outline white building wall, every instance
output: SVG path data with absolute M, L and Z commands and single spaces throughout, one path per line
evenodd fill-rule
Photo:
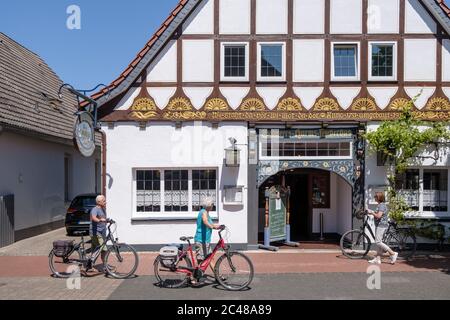
M 358 34 L 362 33 L 362 0 L 331 0 L 331 21 L 330 25 L 332 34 Z
M 167 45 L 158 56 L 150 65 L 147 69 L 147 82 L 177 82 L 177 41 L 170 41 Z
M 325 50 L 324 40 L 293 40 L 293 57 L 294 82 L 324 82 Z
M 323 34 L 325 31 L 325 0 L 294 0 L 294 5 L 293 32 L 296 34 Z
M 368 0 L 368 19 L 367 23 L 368 29 L 368 33 L 373 34 L 398 34 L 400 22 L 399 23 L 400 1 L 398 0 Z
M 222 202 L 222 191 L 224 185 L 240 185 L 247 186 L 247 155 L 245 146 L 240 146 L 241 152 L 241 164 L 239 168 L 228 168 L 223 165 L 224 149 L 230 146 L 228 140 L 231 136 L 236 138 L 239 144 L 247 144 L 247 127 L 245 123 L 226 123 L 220 124 L 218 129 L 213 129 L 210 124 L 192 123 L 184 123 L 182 129 L 176 129 L 173 123 L 150 123 L 145 131 L 139 130 L 138 124 L 130 123 L 122 123 L 116 125 L 114 129 L 103 128 L 107 135 L 108 145 L 107 180 L 108 215 L 118 222 L 118 230 L 122 241 L 132 244 L 154 244 L 178 243 L 181 236 L 191 236 L 195 234 L 197 212 L 179 213 L 177 218 L 184 217 L 189 220 L 160 219 L 166 217 L 162 214 L 158 215 L 160 220 L 154 215 L 150 218 L 135 212 L 133 184 L 133 169 L 139 168 L 143 169 L 148 168 L 168 169 L 173 168 L 217 168 L 219 192 L 218 197 L 219 223 L 227 225 L 231 232 L 229 241 L 233 243 L 247 243 L 247 189 L 244 190 L 244 204 L 240 206 L 224 206 Z M 217 232 L 214 232 L 213 241 L 217 241 Z
M 183 82 L 214 82 L 214 40 L 183 40 Z
M 287 34 L 288 30 L 288 0 L 256 0 L 256 34 Z
M 450 81 L 450 39 L 444 39 L 443 42 L 442 56 L 443 60 L 442 69 L 443 77 L 443 81 Z
M 404 70 L 405 81 L 436 81 L 436 49 L 437 43 L 436 39 L 404 39 L 405 53 L 404 59 L 405 67 L 405 72 Z
M 70 155 L 71 163 L 69 198 L 74 198 L 77 194 L 94 193 L 95 185 L 95 157 L 87 159 L 83 158 L 71 147 L 44 141 L 4 131 L 0 136 L 0 195 L 15 194 L 15 231 L 21 230 L 63 220 L 65 216 L 64 181 L 64 155 Z
M 222 34 L 250 34 L 251 28 L 250 29 L 251 19 L 251 0 L 220 0 L 220 13 L 219 32 Z
M 199 5 L 189 17 L 183 25 L 183 34 L 214 34 L 214 0 L 203 0 Z
M 419 34 L 436 33 L 437 31 L 437 26 L 435 22 L 422 5 L 419 0 L 407 0 L 405 10 L 405 33 L 415 33 Z

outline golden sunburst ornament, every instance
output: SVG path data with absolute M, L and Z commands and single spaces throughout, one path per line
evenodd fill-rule
M 156 111 L 157 109 L 155 102 L 152 99 L 148 98 L 139 98 L 135 100 L 131 108 L 132 111 L 139 111 L 143 112 L 148 111 Z
M 326 111 L 339 111 L 340 109 L 338 104 L 334 99 L 330 98 L 321 98 L 314 106 L 313 111 L 323 112 Z
M 285 98 L 279 103 L 277 107 L 277 111 L 302 111 L 302 106 L 299 100 L 298 100 L 294 98 Z
M 354 103 L 351 108 L 351 110 L 356 111 L 375 111 L 377 110 L 375 102 L 372 99 L 368 98 L 358 98 Z
M 427 111 L 449 111 L 450 109 L 450 102 L 446 99 L 439 97 L 438 97 L 430 100 L 427 105 L 426 108 Z
M 205 106 L 205 110 L 208 111 L 225 111 L 229 110 L 229 107 L 226 101 L 222 99 L 218 98 L 209 99 Z
M 265 107 L 263 102 L 260 100 L 256 98 L 248 98 L 250 99 L 246 99 L 242 104 L 240 108 L 241 111 L 265 111 Z
M 154 101 L 150 98 L 145 97 L 143 98 L 139 98 L 135 100 L 131 108 L 131 112 L 130 116 L 133 118 L 141 120 L 147 120 L 155 118 L 158 116 L 157 107 Z
M 167 109 L 169 111 L 189 111 L 193 110 L 193 107 L 191 103 L 187 98 L 179 97 L 177 98 L 173 98 L 169 103 Z
M 395 111 L 400 111 L 404 109 L 408 104 L 410 102 L 408 99 L 404 98 L 396 98 L 391 104 L 389 108 L 390 110 Z

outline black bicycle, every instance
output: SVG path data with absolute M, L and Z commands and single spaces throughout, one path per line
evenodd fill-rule
M 118 239 L 113 236 L 117 229 L 111 230 L 111 225 L 116 225 L 115 220 L 107 219 L 107 228 L 108 230 L 107 237 L 102 245 L 96 248 L 86 248 L 86 244 L 92 244 L 91 240 L 86 242 L 82 235 L 81 242 L 74 244 L 74 241 L 56 241 L 49 255 L 49 266 L 54 276 L 60 278 L 69 278 L 80 272 L 82 268 L 86 272 L 93 269 L 97 260 L 106 247 L 107 251 L 105 258 L 105 262 L 102 266 L 107 275 L 117 279 L 123 279 L 128 278 L 134 275 L 138 267 L 139 259 L 137 252 L 132 246 L 118 242 Z
M 363 224 L 360 229 L 357 229 L 349 231 L 343 235 L 340 241 L 340 247 L 343 255 L 351 259 L 361 259 L 366 257 L 370 250 L 372 245 L 372 241 L 367 234 L 366 229 L 374 240 L 376 238 L 375 233 L 370 226 L 367 212 L 362 211 L 357 214 L 358 218 L 363 219 Z M 416 249 L 416 238 L 413 230 L 409 227 L 401 227 L 395 222 L 390 221 L 387 229 L 383 237 L 382 241 L 394 251 L 398 252 L 400 259 L 408 260 L 414 256 Z

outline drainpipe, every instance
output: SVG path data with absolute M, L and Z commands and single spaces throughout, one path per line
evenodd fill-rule
M 102 195 L 106 196 L 106 175 L 107 147 L 107 141 L 106 134 L 102 129 L 98 129 L 98 132 L 101 134 L 102 138 L 102 147 L 101 151 L 102 159 L 102 175 L 101 173 L 102 179 Z

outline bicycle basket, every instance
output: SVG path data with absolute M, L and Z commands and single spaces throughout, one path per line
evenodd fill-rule
M 61 258 L 66 256 L 73 250 L 74 246 L 74 241 L 60 240 L 53 242 L 53 251 L 55 256 Z
M 173 268 L 176 264 L 178 261 L 179 257 L 178 252 L 179 254 L 179 248 L 174 246 L 167 246 L 165 247 L 164 247 L 160 250 L 159 255 L 160 256 L 162 265 L 167 268 Z

